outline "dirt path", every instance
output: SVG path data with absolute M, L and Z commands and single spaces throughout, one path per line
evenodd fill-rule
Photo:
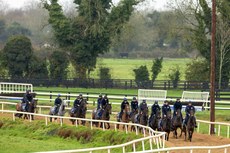
M 182 135 L 182 137 L 177 139 L 173 137 L 173 135 L 174 134 L 170 133 L 169 141 L 166 141 L 166 147 L 173 147 L 190 146 L 214 146 L 230 144 L 230 139 L 221 137 L 214 136 L 210 136 L 206 134 L 202 134 L 198 133 L 195 132 L 193 135 L 192 142 L 186 141 L 184 139 L 184 135 Z M 0 113 L 0 119 L 3 118 L 12 118 L 12 114 L 8 114 L 4 113 L 5 114 Z M 194 150 L 194 153 L 206 153 L 209 151 L 205 150 Z M 189 149 L 188 151 L 181 151 L 169 152 L 172 153 L 189 153 Z M 224 150 L 219 149 L 217 150 L 211 152 L 213 153 L 219 153 L 224 152 Z M 42 117 L 35 117 L 35 120 L 44 120 L 44 118 Z M 70 124 L 72 123 L 68 120 L 64 120 L 64 123 L 66 124 Z M 90 126 L 88 122 L 86 125 L 89 126 Z M 228 150 L 228 153 L 230 153 L 230 150 Z M 114 127 L 112 127 L 110 128 L 114 129 Z

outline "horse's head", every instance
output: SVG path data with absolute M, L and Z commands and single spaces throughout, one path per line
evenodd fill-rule
M 191 115 L 189 116 L 194 116 L 194 112 L 195 114 L 194 110 L 190 110 L 189 114 Z
M 167 111 L 166 117 L 169 118 L 171 118 L 171 111 Z
M 126 112 L 130 112 L 130 108 L 128 104 L 125 104 L 125 108 L 124 111 Z
M 179 117 L 180 117 L 181 113 L 181 111 L 182 110 L 178 109 L 176 111 L 176 116 Z
M 112 112 L 112 108 L 111 104 L 107 104 L 105 109 L 107 109 L 105 110 L 109 112 L 110 115 Z

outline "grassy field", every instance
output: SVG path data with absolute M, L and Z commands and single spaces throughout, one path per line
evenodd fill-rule
M 0 142 L 0 153 L 23 153 L 30 152 L 59 150 L 87 148 L 94 147 L 113 145 L 121 144 L 141 137 L 140 135 L 135 136 L 135 133 L 129 133 L 128 135 L 121 131 L 117 132 L 113 131 L 104 131 L 97 129 L 91 130 L 87 127 L 81 126 L 77 127 L 65 125 L 61 127 L 57 124 L 50 124 L 46 127 L 43 121 L 37 121 L 30 123 L 28 121 L 24 121 L 18 120 L 14 122 L 10 120 L 0 118 L 3 124 L 0 128 L 0 133 L 1 137 Z M 122 152 L 122 149 L 112 149 L 111 152 Z M 137 144 L 137 150 L 141 150 L 141 144 Z M 131 146 L 126 149 L 126 151 L 131 151 Z M 100 153 L 106 152 L 108 151 L 100 151 Z
M 146 65 L 148 68 L 149 72 L 150 72 L 152 65 L 154 59 L 116 59 L 102 58 L 98 58 L 96 68 L 93 72 L 92 70 L 90 77 L 93 78 L 98 78 L 99 68 L 99 67 L 103 66 L 105 67 L 109 67 L 111 71 L 112 78 L 115 79 L 134 79 L 134 75 L 133 70 L 134 69 L 142 65 Z M 173 67 L 177 67 L 180 69 L 181 75 L 181 80 L 185 80 L 185 74 L 184 76 L 186 65 L 186 64 L 190 62 L 192 60 L 188 58 L 165 58 L 164 60 L 163 58 L 163 63 L 162 70 L 159 75 L 158 74 L 157 80 L 168 80 L 168 76 L 169 70 L 173 68 Z M 71 77 L 75 76 L 74 75 L 74 72 L 73 67 L 70 66 L 69 68 L 69 72 L 68 76 Z

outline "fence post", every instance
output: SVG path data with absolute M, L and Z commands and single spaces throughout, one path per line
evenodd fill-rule
M 53 102 L 51 101 L 52 97 L 52 91 L 50 91 L 50 102 Z
M 164 90 L 166 90 L 167 83 L 165 81 L 164 84 Z

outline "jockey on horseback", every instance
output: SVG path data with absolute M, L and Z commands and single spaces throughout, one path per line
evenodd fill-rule
M 33 98 L 32 94 L 31 96 L 31 91 L 29 90 L 27 90 L 23 97 L 22 101 L 22 105 L 24 102 L 25 106 L 25 111 L 28 112 L 29 103 L 32 102 Z
M 109 100 L 107 96 L 108 95 L 105 95 L 102 100 L 101 103 L 101 104 L 102 109 L 105 109 L 106 105 L 109 104 Z
M 77 109 L 80 105 L 83 100 L 83 98 L 82 94 L 79 94 L 79 97 L 78 95 L 74 102 L 74 108 L 76 108 Z
M 162 107 L 162 118 L 167 117 L 167 112 L 169 112 L 170 111 L 171 113 L 171 108 L 170 107 L 167 100 L 165 102 L 164 100 L 164 105 Z
M 132 113 L 138 110 L 138 102 L 135 96 L 134 98 L 133 96 L 133 100 L 131 102 L 131 113 Z M 131 115 L 130 114 L 130 116 L 131 116 Z
M 126 97 L 124 97 L 123 102 L 121 104 L 121 110 L 119 116 L 119 118 L 120 120 L 123 113 L 124 108 L 125 110 L 125 105 L 129 105 L 129 102 L 128 102 Z
M 55 108 L 54 112 L 55 110 L 55 114 L 59 113 L 58 112 L 58 109 L 60 106 L 62 102 L 62 99 L 60 98 L 61 96 L 62 95 L 58 94 L 57 99 L 56 97 L 54 104 Z
M 152 117 L 154 115 L 156 115 L 158 109 L 159 112 L 160 110 L 160 106 L 158 105 L 158 101 L 155 101 L 151 108 L 152 111 L 151 116 Z
M 182 110 L 182 105 L 179 98 L 178 98 L 174 104 L 173 108 L 174 106 L 173 119 L 176 115 L 176 113 L 178 109 Z M 183 120 L 182 113 L 180 115 L 182 120 Z
M 167 116 L 168 111 L 169 112 L 171 113 L 171 109 L 169 105 L 167 100 L 165 100 L 163 105 L 162 108 L 162 118 L 160 122 L 160 125 L 158 126 L 162 127 L 162 119 L 167 117 L 169 117 L 167 118 L 171 120 L 170 116 Z M 170 126 L 170 128 L 171 128 L 171 127 Z
M 194 113 L 195 115 L 195 107 L 193 106 L 191 101 L 189 101 L 188 104 L 185 109 L 186 115 L 184 122 L 184 125 L 187 125 L 188 120 L 190 115 L 190 111 L 194 111 Z M 194 116 L 195 120 L 195 128 L 197 128 L 196 120 L 195 116 Z
M 97 109 L 96 113 L 97 117 L 101 118 L 102 114 L 102 103 L 103 99 L 101 94 L 100 94 L 98 99 L 97 102 Z
M 147 106 L 146 100 L 143 100 L 141 104 L 140 105 L 139 110 L 139 114 L 143 113 L 143 112 Z

